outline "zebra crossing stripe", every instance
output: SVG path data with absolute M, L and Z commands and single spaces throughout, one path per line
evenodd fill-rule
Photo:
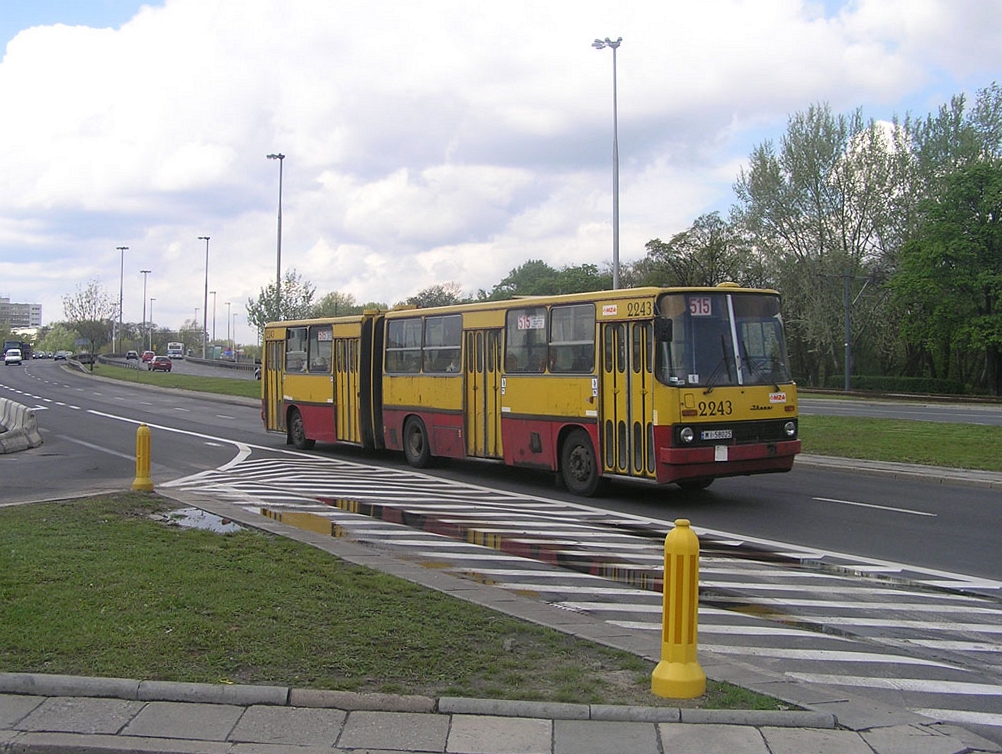
M 963 724 L 980 725 L 994 727 L 1002 727 L 1002 714 L 948 709 L 938 709 L 922 708 L 913 710 L 915 713 L 938 720 Z
M 807 683 L 890 690 L 901 692 L 998 697 L 1002 695 L 1002 686 L 992 684 L 913 678 L 864 677 L 831 674 L 788 672 L 787 676 Z

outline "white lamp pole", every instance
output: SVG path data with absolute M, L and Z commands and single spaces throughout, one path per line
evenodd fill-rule
M 204 240 L 206 244 L 205 269 L 205 280 L 203 310 L 203 325 L 201 337 L 202 345 L 202 359 L 206 359 L 206 345 L 207 319 L 208 283 L 209 249 L 209 243 L 210 237 L 206 236 L 200 236 L 198 240 Z
M 143 300 L 143 325 L 142 329 L 143 335 L 142 339 L 145 343 L 146 321 L 146 303 L 147 281 L 147 276 L 153 271 L 149 270 L 141 270 L 140 272 L 144 277 Z
M 603 40 L 596 39 L 592 44 L 593 48 L 601 50 L 609 46 L 613 52 L 613 114 L 614 118 L 613 149 L 613 289 L 619 289 L 619 168 L 618 145 L 618 118 L 617 95 L 616 52 L 622 41 L 622 36 L 614 41 L 607 37 Z
M 283 173 L 284 161 L 285 155 L 280 153 L 267 154 L 267 159 L 275 159 L 279 160 L 280 167 L 279 190 L 278 213 L 277 250 L 276 295 L 276 309 L 275 314 L 276 318 L 281 319 L 280 307 L 281 295 L 281 259 L 282 237 L 282 195 Z
M 126 246 L 115 247 L 120 251 L 121 255 L 120 282 L 120 295 L 118 309 L 118 333 L 120 334 L 122 330 L 122 316 L 124 289 L 124 251 L 130 248 Z M 113 346 L 112 351 L 117 352 L 115 325 L 113 320 Z

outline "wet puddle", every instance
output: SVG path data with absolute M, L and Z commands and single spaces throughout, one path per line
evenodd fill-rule
M 163 515 L 159 518 L 169 525 L 174 525 L 183 528 L 206 530 L 216 533 L 225 534 L 241 531 L 244 527 L 230 520 L 194 507 L 172 511 Z

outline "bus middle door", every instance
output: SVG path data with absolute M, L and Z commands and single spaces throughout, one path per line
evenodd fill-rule
M 503 458 L 503 450 L 501 434 L 501 329 L 467 331 L 465 346 L 466 435 L 467 455 L 472 457 L 489 458 Z
M 353 338 L 336 338 L 334 344 L 334 404 L 336 437 L 338 441 L 362 443 L 361 430 L 358 419 L 360 413 L 359 358 L 358 340 Z

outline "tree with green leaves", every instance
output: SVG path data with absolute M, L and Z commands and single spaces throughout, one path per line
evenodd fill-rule
M 517 296 L 550 295 L 612 289 L 612 272 L 600 272 L 596 265 L 590 264 L 563 267 L 559 270 L 540 260 L 529 260 L 513 270 L 488 292 L 481 290 L 478 296 L 479 300 L 506 300 Z
M 300 276 L 296 269 L 289 269 L 285 274 L 281 287 L 281 298 L 279 302 L 275 282 L 263 288 L 257 298 L 247 299 L 247 322 L 262 333 L 266 322 L 285 320 L 307 319 L 313 316 L 313 298 L 315 294 L 315 286 Z
M 860 339 L 875 339 L 877 330 L 888 328 L 893 319 L 887 314 L 888 298 L 879 289 L 882 272 L 897 250 L 887 244 L 898 236 L 890 232 L 894 221 L 891 200 L 897 190 L 893 141 L 882 126 L 864 120 L 859 110 L 849 115 L 834 115 L 828 105 L 817 105 L 791 117 L 778 149 L 770 140 L 753 149 L 747 170 L 742 170 L 734 187 L 738 200 L 730 218 L 746 238 L 752 239 L 778 289 L 784 293 L 787 326 L 795 372 L 815 385 L 844 368 L 845 279 L 850 281 L 854 352 Z
M 80 338 L 88 341 L 90 353 L 96 353 L 111 340 L 111 332 L 114 317 L 117 311 L 117 305 L 96 280 L 92 280 L 85 287 L 77 286 L 75 295 L 63 295 L 64 315 Z
M 349 293 L 345 293 L 333 291 L 326 294 L 314 305 L 313 314 L 314 317 L 334 317 L 361 313 L 362 309 L 356 305 L 354 296 Z
M 733 282 L 753 287 L 759 287 L 765 284 L 762 267 L 751 246 L 733 225 L 723 220 L 717 211 L 698 217 L 690 228 L 674 236 L 667 242 L 655 238 L 646 244 L 648 264 L 644 270 L 645 284 L 664 286 L 715 286 L 722 282 Z
M 924 347 L 932 376 L 952 377 L 967 384 L 987 389 L 993 395 L 1002 394 L 1002 160 L 980 161 L 959 169 L 945 179 L 943 195 L 922 202 L 922 225 L 919 234 L 902 249 L 899 272 L 891 282 L 896 300 L 907 314 L 902 331 L 907 339 Z
M 424 289 L 406 300 L 405 304 L 424 308 L 457 304 L 470 299 L 463 297 L 461 287 L 458 282 L 448 282 L 443 284 L 437 284 Z

